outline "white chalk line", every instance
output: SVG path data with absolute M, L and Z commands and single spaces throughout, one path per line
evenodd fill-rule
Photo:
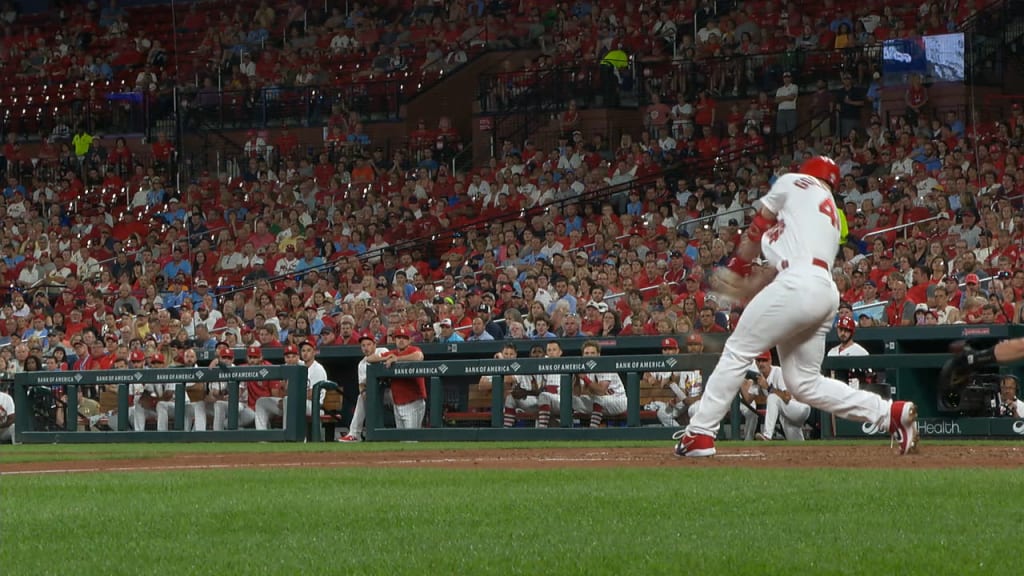
M 257 468 L 289 468 L 321 465 L 325 467 L 358 467 L 388 465 L 468 464 L 474 463 L 487 464 L 514 462 L 522 463 L 541 462 L 584 463 L 589 462 L 633 462 L 646 460 L 631 458 L 613 458 L 589 456 L 583 457 L 513 457 L 461 458 L 426 458 L 382 460 L 371 462 L 348 462 L 341 460 L 328 462 L 322 461 L 313 461 L 268 463 L 199 464 L 181 465 L 172 464 L 153 466 L 88 467 L 26 470 L 0 471 L 0 476 L 10 476 L 40 474 L 57 474 L 98 472 L 173 471 Z M 735 457 L 744 455 L 730 455 Z

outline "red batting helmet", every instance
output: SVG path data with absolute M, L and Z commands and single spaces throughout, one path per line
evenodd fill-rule
M 836 327 L 837 329 L 841 329 L 849 331 L 852 333 L 855 332 L 856 324 L 852 318 L 847 316 L 839 317 Z
M 804 161 L 800 166 L 798 170 L 799 173 L 816 177 L 828 183 L 832 191 L 836 191 L 840 182 L 840 170 L 836 163 L 831 159 L 825 156 L 814 156 Z
M 767 350 L 757 355 L 756 359 L 759 360 L 766 360 L 771 361 L 772 358 L 770 350 Z

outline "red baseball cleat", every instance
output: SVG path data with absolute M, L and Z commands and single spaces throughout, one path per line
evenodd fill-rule
M 698 457 L 707 457 L 714 456 L 716 453 L 713 437 L 700 434 L 690 434 L 684 430 L 680 430 L 673 434 L 673 439 L 677 439 L 678 442 L 674 450 L 675 456 Z
M 892 436 L 891 446 L 898 444 L 900 456 L 916 451 L 919 435 L 916 406 L 913 402 L 905 401 L 893 401 L 890 410 L 890 417 L 889 432 Z

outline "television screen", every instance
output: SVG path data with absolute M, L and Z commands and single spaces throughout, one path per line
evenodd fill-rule
M 964 80 L 964 35 L 960 33 L 886 40 L 883 45 L 883 72 L 887 85 L 908 83 L 911 75 L 918 74 L 922 76 L 925 82 L 960 82 Z

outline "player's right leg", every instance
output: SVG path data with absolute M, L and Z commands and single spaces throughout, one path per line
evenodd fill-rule
M 820 372 L 821 363 L 825 353 L 825 337 L 831 327 L 831 318 L 827 318 L 815 329 L 796 334 L 792 340 L 778 345 L 784 380 L 788 389 L 798 401 L 848 420 L 871 423 L 879 429 L 900 437 L 900 454 L 912 452 L 916 446 L 918 434 L 916 418 L 916 407 L 910 402 L 897 401 L 891 402 L 874 393 L 854 389 L 841 381 L 824 377 Z

